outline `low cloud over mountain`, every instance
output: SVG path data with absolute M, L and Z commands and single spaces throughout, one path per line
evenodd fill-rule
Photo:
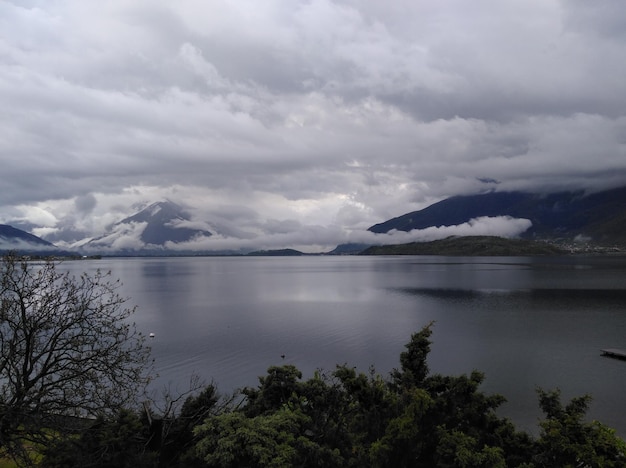
M 29 233 L 11 226 L 0 224 L 0 253 L 4 253 L 12 251 L 27 253 L 53 253 L 60 250 L 51 243 Z
M 562 192 L 547 194 L 538 194 L 522 192 L 494 192 L 468 196 L 457 196 L 436 203 L 424 209 L 406 214 L 371 227 L 369 231 L 380 234 L 401 231 L 408 234 L 426 233 L 435 228 L 439 231 L 455 230 L 460 226 L 466 225 L 470 226 L 478 224 L 480 220 L 489 220 L 493 225 L 486 230 L 492 230 L 492 235 L 502 227 L 516 225 L 521 229 L 516 233 L 526 237 L 571 239 L 584 238 L 602 243 L 611 242 L 623 243 L 625 239 L 626 225 L 626 187 L 587 194 L 580 192 Z
M 188 213 L 180 206 L 170 201 L 164 201 L 154 203 L 137 213 L 114 224 L 106 234 L 86 242 L 80 242 L 76 245 L 85 251 L 110 252 L 134 252 L 146 250 L 154 250 L 175 249 L 176 244 L 185 243 L 198 238 L 210 237 L 212 233 L 192 222 Z
M 424 208 L 448 197 L 487 191 L 545 193 L 573 190 L 602 190 L 622 186 L 626 178 L 626 1 L 610 0 L 598 2 L 557 0 L 492 2 L 395 0 L 391 2 L 314 0 L 272 2 L 115 0 L 98 3 L 98 9 L 81 0 L 0 1 L 0 161 L 0 221 L 64 246 L 110 234 L 109 241 L 127 247 L 161 246 L 161 238 L 151 239 L 137 223 L 113 225 L 154 201 L 169 199 L 190 210 L 191 220 L 211 225 L 185 226 L 214 234 L 171 244 L 175 248 L 230 248 L 320 250 L 361 237 L 373 224 Z
M 85 254 L 136 255 L 174 255 L 206 253 L 234 254 L 262 250 L 291 249 L 312 253 L 332 251 L 335 247 L 349 244 L 362 245 L 384 245 L 431 241 L 453 236 L 489 236 L 573 240 L 587 240 L 604 245 L 626 244 L 626 208 L 623 203 L 626 198 L 626 187 L 587 194 L 581 191 L 544 194 L 521 192 L 492 192 L 474 195 L 452 197 L 433 204 L 424 209 L 406 214 L 375 225 L 367 229 L 343 230 L 323 226 L 276 220 L 264 223 L 254 218 L 254 212 L 237 210 L 230 212 L 227 205 L 210 219 L 203 219 L 205 214 L 196 207 L 183 208 L 172 201 L 163 201 L 151 204 L 131 215 L 111 224 L 102 235 L 69 243 L 56 243 L 62 248 Z M 6 225 L 5 232 L 10 228 L 23 234 L 5 237 L 3 243 L 14 250 L 36 238 L 48 248 L 54 248 L 53 244 Z

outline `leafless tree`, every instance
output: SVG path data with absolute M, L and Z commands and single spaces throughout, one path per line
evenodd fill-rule
M 144 337 L 129 319 L 136 309 L 124 307 L 126 300 L 116 292 L 121 283 L 110 279 L 110 273 L 83 274 L 78 278 L 67 273 L 60 273 L 56 262 L 33 263 L 9 254 L 0 261 L 0 452 L 28 465 L 30 449 L 77 428 L 88 418 L 116 411 L 134 401 L 149 380 L 150 352 Z

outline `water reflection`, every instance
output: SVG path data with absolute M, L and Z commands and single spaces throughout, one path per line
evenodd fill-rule
M 599 349 L 609 347 L 626 348 L 626 261 L 609 257 L 499 258 L 421 257 L 302 257 L 294 258 L 166 258 L 106 259 L 96 262 L 69 262 L 64 266 L 79 273 L 89 269 L 108 269 L 125 284 L 121 293 L 137 306 L 136 323 L 145 333 L 154 332 L 156 337 L 151 341 L 161 382 L 186 383 L 192 371 L 215 380 L 223 391 L 254 384 L 270 365 L 287 363 L 296 365 L 309 377 L 316 368 L 333 369 L 336 364 L 347 363 L 365 371 L 372 363 L 383 375 L 398 365 L 399 355 L 413 332 L 435 320 L 430 366 L 433 371 L 449 374 L 469 373 L 476 368 L 486 373 L 485 390 L 504 394 L 509 401 L 502 410 L 528 429 L 535 429 L 539 412 L 534 387 L 561 388 L 565 397 L 590 393 L 595 397 L 591 415 L 626 433 L 624 389 L 626 385 L 626 363 L 600 356 Z
M 590 393 L 594 398 L 593 408 L 604 415 L 602 420 L 624 431 L 620 415 L 626 407 L 619 397 L 626 382 L 626 369 L 621 362 L 613 362 L 600 356 L 599 350 L 604 347 L 624 346 L 626 334 L 626 291 L 615 289 L 569 289 L 553 288 L 531 289 L 482 289 L 474 290 L 450 288 L 400 288 L 403 293 L 431 303 L 437 322 L 432 355 L 433 367 L 444 373 L 463 373 L 474 367 L 487 373 L 485 388 L 505 395 L 511 402 L 503 408 L 505 413 L 517 420 L 524 420 L 529 430 L 533 428 L 535 419 L 540 416 L 533 393 L 536 385 L 547 389 L 561 387 L 567 397 Z
M 545 301 L 572 302 L 579 306 L 586 304 L 596 307 L 601 304 L 611 307 L 624 307 L 626 303 L 626 290 L 612 289 L 565 289 L 555 288 L 533 289 L 500 289 L 494 288 L 484 289 L 430 288 L 396 288 L 398 292 L 405 294 L 429 297 L 444 300 L 456 301 L 460 300 L 464 301 L 493 298 L 500 296 L 508 296 L 510 301 L 527 300 Z

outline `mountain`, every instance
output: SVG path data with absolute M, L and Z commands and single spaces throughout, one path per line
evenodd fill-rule
M 359 254 L 362 255 L 434 255 L 457 256 L 524 256 L 547 255 L 561 255 L 566 253 L 557 247 L 548 243 L 521 239 L 508 239 L 491 236 L 466 236 L 464 237 L 454 237 L 428 242 L 419 242 L 397 245 L 371 246 Z
M 249 256 L 301 256 L 306 255 L 302 252 L 294 249 L 290 249 L 286 249 L 268 250 L 264 250 L 254 251 L 247 254 Z
M 25 231 L 21 230 L 9 225 L 0 224 L 0 253 L 4 253 L 14 251 L 23 254 L 27 254 L 31 255 L 36 254 L 56 254 L 62 252 L 55 245 Z
M 338 245 L 335 249 L 327 253 L 329 255 L 354 255 L 358 254 L 362 252 L 371 246 L 371 244 L 357 243 L 349 243 L 343 244 Z
M 195 237 L 199 235 L 208 236 L 212 235 L 209 231 L 186 227 L 182 224 L 187 221 L 190 221 L 190 217 L 181 207 L 169 201 L 155 203 L 136 214 L 121 221 L 117 225 L 136 223 L 147 223 L 140 237 L 145 244 L 163 245 L 167 242 L 173 242 L 177 243 L 190 241 Z
M 407 231 L 432 227 L 457 225 L 468 222 L 471 218 L 504 216 L 529 219 L 533 225 L 522 236 L 526 238 L 571 239 L 578 237 L 588 238 L 598 243 L 611 243 L 626 244 L 626 186 L 587 195 L 583 192 L 562 192 L 547 194 L 539 194 L 523 192 L 493 192 L 475 195 L 450 197 L 421 210 L 409 213 L 373 226 L 367 230 L 376 233 L 385 233 L 392 230 Z
M 167 247 L 168 243 L 181 243 L 190 241 L 201 236 L 208 237 L 213 234 L 209 231 L 192 227 L 189 214 L 180 206 L 170 201 L 162 201 L 154 203 L 135 214 L 120 221 L 112 226 L 107 234 L 90 240 L 81 246 L 85 250 L 145 253 L 149 251 L 162 250 Z

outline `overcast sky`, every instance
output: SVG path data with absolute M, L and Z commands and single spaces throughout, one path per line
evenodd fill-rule
M 62 243 L 102 234 L 108 226 L 154 201 L 168 199 L 187 207 L 195 219 L 219 234 L 212 240 L 235 246 L 239 241 L 269 247 L 323 246 L 364 239 L 362 232 L 373 224 L 413 211 L 445 197 L 488 190 L 522 190 L 600 189 L 626 184 L 626 4 L 621 0 L 418 1 L 240 0 L 109 0 L 5 0 L 0 2 L 0 223 L 30 227 L 31 233 Z M 497 224 L 514 231 L 523 221 L 482 219 L 464 229 Z

